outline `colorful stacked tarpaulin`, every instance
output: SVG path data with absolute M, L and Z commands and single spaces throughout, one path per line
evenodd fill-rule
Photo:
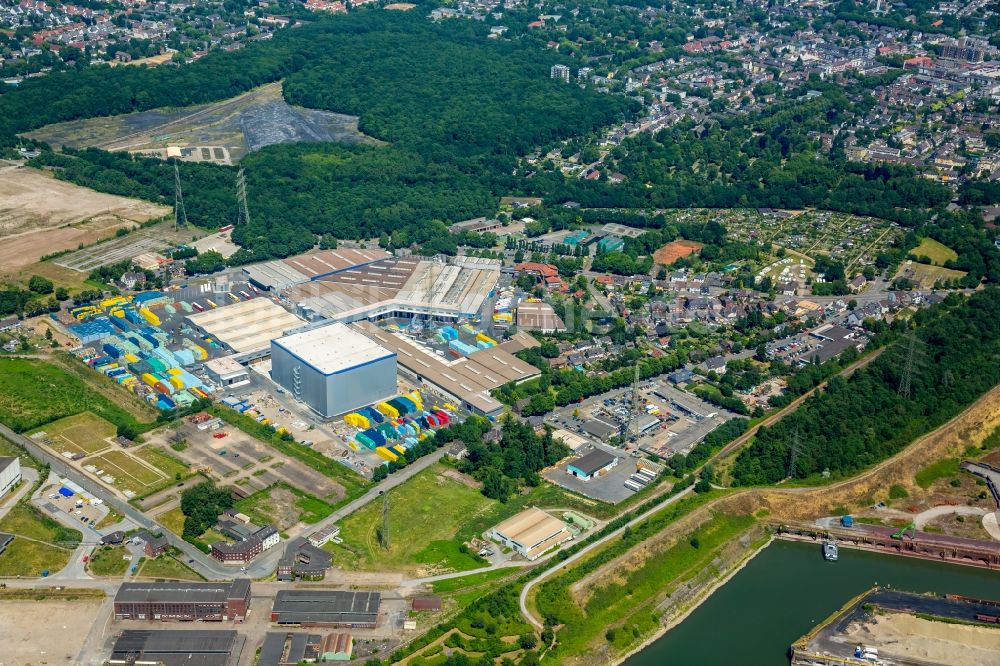
M 383 446 L 380 446 L 375 449 L 376 454 L 388 461 L 391 462 L 397 461 L 399 456 L 395 453 Z
M 398 410 L 385 402 L 381 402 L 376 405 L 376 409 L 384 415 L 391 418 L 395 418 L 399 416 Z
M 384 415 L 377 410 L 371 407 L 365 407 L 363 410 L 359 410 L 359 414 L 367 418 L 371 422 L 369 423 L 378 424 L 384 420 Z
M 344 416 L 344 421 L 348 424 L 363 430 L 370 427 L 370 421 L 363 415 L 356 413 L 350 413 Z

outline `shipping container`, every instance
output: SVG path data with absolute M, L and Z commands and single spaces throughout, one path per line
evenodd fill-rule
M 197 302 L 193 302 L 192 304 L 193 308 L 199 312 L 204 312 L 205 308 Z
M 108 355 L 116 359 L 123 355 L 122 354 L 121 350 L 112 344 L 106 342 L 102 347 L 103 351 Z

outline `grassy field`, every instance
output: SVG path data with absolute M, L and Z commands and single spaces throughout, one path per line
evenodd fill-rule
M 910 255 L 917 257 L 927 257 L 935 266 L 942 266 L 948 261 L 952 261 L 957 260 L 958 256 L 954 250 L 935 240 L 930 238 L 924 237 L 916 248 L 910 251 Z
M 235 504 L 235 508 L 249 516 L 254 523 L 275 525 L 279 530 L 284 530 L 300 521 L 310 524 L 315 523 L 330 515 L 333 510 L 331 506 L 322 500 L 301 490 L 285 484 L 277 484 L 246 497 Z
M 173 557 L 162 555 L 155 559 L 145 559 L 140 566 L 136 575 L 148 578 L 185 580 L 192 581 L 201 581 L 205 579 L 180 561 Z
M 39 540 L 38 541 L 16 538 L 0 556 L 0 575 L 7 576 L 23 575 L 36 576 L 43 570 L 54 572 L 65 567 L 72 553 L 72 549 L 82 538 L 81 532 L 64 527 L 29 504 L 21 503 L 14 507 L 0 523 L 0 531 Z M 59 549 L 56 545 L 65 547 Z
M 44 432 L 52 442 L 51 447 L 59 453 L 68 452 L 74 454 L 90 455 L 109 447 L 107 439 L 116 436 L 116 429 L 115 425 L 100 417 L 90 412 L 85 412 L 72 416 L 66 417 L 45 425 L 35 432 Z
M 897 273 L 896 278 L 904 277 L 909 279 L 914 283 L 914 287 L 920 289 L 932 289 L 936 282 L 946 282 L 960 279 L 965 276 L 966 272 L 942 267 L 912 262 L 908 264 L 904 262 Z
M 120 389 L 115 394 L 116 400 L 112 401 L 103 391 L 96 390 L 73 371 L 59 365 L 33 359 L 0 358 L 0 421 L 17 431 L 23 432 L 65 417 L 88 411 L 115 424 L 128 423 L 142 429 L 142 425 L 128 407 L 134 397 Z M 92 372 L 81 366 L 80 371 Z
M 659 626 L 652 609 L 657 601 L 707 569 L 711 568 L 723 547 L 754 524 L 753 517 L 715 514 L 711 520 L 689 535 L 670 546 L 637 562 L 631 562 L 613 577 L 584 592 L 589 595 L 584 601 L 573 599 L 568 587 L 587 571 L 587 567 L 576 569 L 545 582 L 537 598 L 538 604 L 543 613 L 550 611 L 567 622 L 558 634 L 559 659 L 568 659 L 591 652 L 596 646 L 606 641 L 614 652 L 620 653 L 632 647 Z
M 190 469 L 188 465 L 160 449 L 145 446 L 140 448 L 131 450 L 130 453 L 134 456 L 157 468 L 169 477 L 175 478 L 177 474 L 186 475 L 189 473 Z
M 37 468 L 38 464 L 35 460 L 28 455 L 26 451 L 19 446 L 0 436 L 0 456 L 15 456 L 20 457 L 20 463 L 22 468 L 26 467 Z
M 77 530 L 66 528 L 28 503 L 22 502 L 13 508 L 0 522 L 0 531 L 31 538 L 46 542 L 64 546 L 68 548 L 76 546 L 82 540 L 82 534 Z
M 155 516 L 156 520 L 167 529 L 179 536 L 183 534 L 183 529 L 185 517 L 179 506 L 164 513 Z
M 122 546 L 105 546 L 94 551 L 88 564 L 88 570 L 92 575 L 104 577 L 121 577 L 133 563 L 123 558 L 129 554 L 127 549 Z
M 113 450 L 90 459 L 87 462 L 96 466 L 105 473 L 115 477 L 115 485 L 137 492 L 141 491 L 148 487 L 158 485 L 170 478 L 164 473 L 150 467 L 122 451 Z
M 346 568 L 417 571 L 440 573 L 470 569 L 483 565 L 475 556 L 460 552 L 456 536 L 467 523 L 491 511 L 500 504 L 483 496 L 476 489 L 442 475 L 443 466 L 433 465 L 390 492 L 390 549 L 384 550 L 380 547 L 377 532 L 382 520 L 382 502 L 372 502 L 342 521 L 340 530 L 344 545 L 328 544 L 334 556 L 334 565 Z
M 922 488 L 926 490 L 936 481 L 943 478 L 952 477 L 957 477 L 960 471 L 958 458 L 945 458 L 929 465 L 918 471 L 915 475 L 915 482 Z
M 47 570 L 54 573 L 64 568 L 67 564 L 72 554 L 70 550 L 64 550 L 36 542 L 16 538 L 0 557 L 0 576 L 39 576 L 41 572 Z

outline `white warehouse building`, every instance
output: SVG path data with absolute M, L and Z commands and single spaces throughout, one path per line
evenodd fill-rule
M 331 418 L 386 399 L 396 393 L 397 355 L 369 338 L 343 324 L 335 323 L 321 326 L 275 339 L 271 344 L 271 378 L 323 418 Z
M 12 490 L 21 480 L 21 472 L 20 459 L 16 456 L 12 457 L 0 457 L 0 497 L 2 497 Z

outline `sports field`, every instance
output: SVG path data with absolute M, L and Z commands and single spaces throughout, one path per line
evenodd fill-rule
M 496 501 L 484 497 L 478 490 L 441 474 L 446 469 L 440 465 L 433 465 L 389 493 L 389 549 L 382 549 L 378 535 L 382 522 L 383 502 L 377 501 L 369 504 L 341 522 L 341 535 L 344 545 L 329 544 L 326 548 L 334 554 L 334 565 L 347 568 L 405 571 L 426 575 L 471 569 L 484 564 L 471 554 L 461 552 L 456 535 L 465 524 L 498 505 Z
M 116 436 L 116 427 L 107 421 L 89 412 L 83 413 L 60 419 L 41 428 L 33 434 L 32 438 L 43 442 L 59 453 L 91 455 L 111 446 L 109 439 Z M 45 439 L 40 439 L 43 432 Z
M 924 237 L 916 248 L 910 251 L 910 255 L 917 257 L 927 257 L 935 266 L 942 266 L 948 261 L 952 261 L 958 258 L 957 252 L 937 241 L 930 238 Z

